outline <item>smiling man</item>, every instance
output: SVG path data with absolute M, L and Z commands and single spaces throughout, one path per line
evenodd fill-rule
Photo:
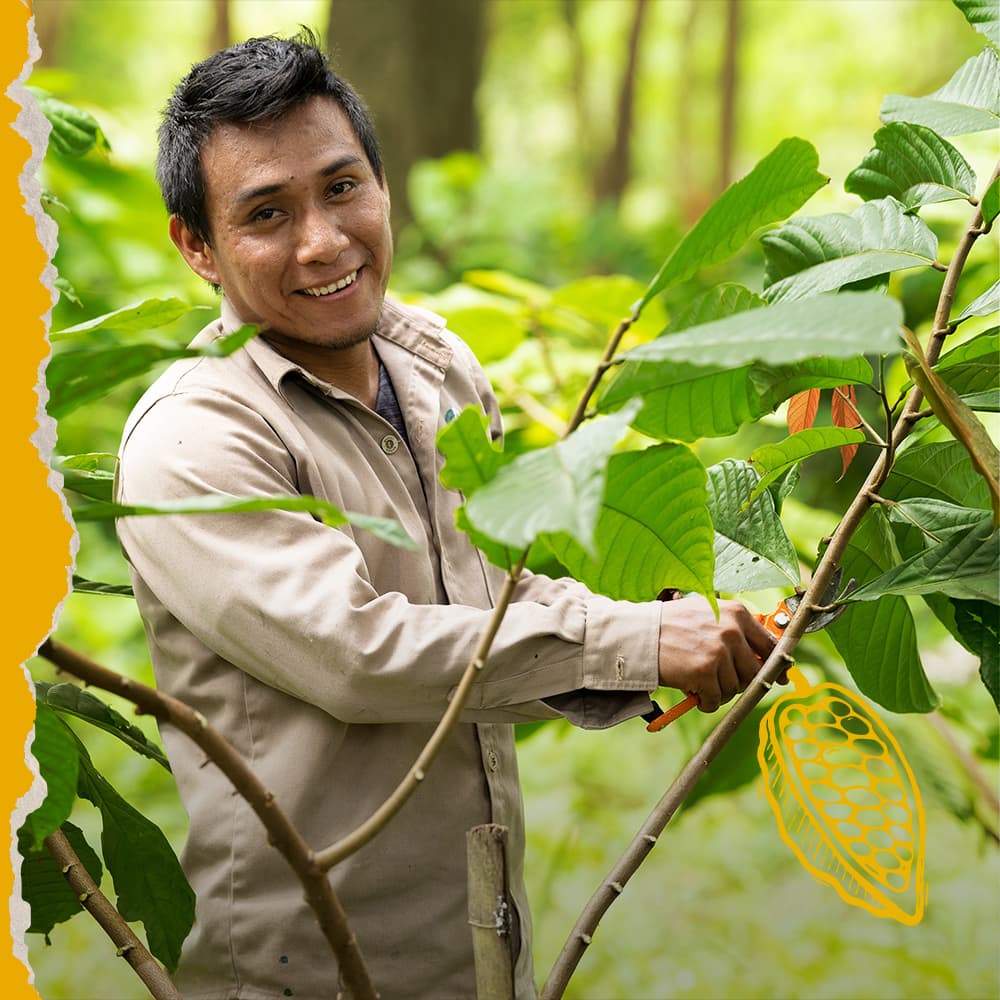
M 206 495 L 314 495 L 345 509 L 397 520 L 418 546 L 411 552 L 349 525 L 332 529 L 306 514 L 278 510 L 251 514 L 124 518 L 118 525 L 160 688 L 193 705 L 244 754 L 314 849 L 322 848 L 356 828 L 384 801 L 424 747 L 483 631 L 504 578 L 454 527 L 461 496 L 440 486 L 436 434 L 464 406 L 480 406 L 500 434 L 499 411 L 484 374 L 467 347 L 435 315 L 385 298 L 392 260 L 389 192 L 371 122 L 357 94 L 332 72 L 309 34 L 291 40 L 251 39 L 198 63 L 173 92 L 160 131 L 158 176 L 170 216 L 170 236 L 192 270 L 222 291 L 221 316 L 195 339 L 203 345 L 248 322 L 261 333 L 233 357 L 188 359 L 171 365 L 139 401 L 125 427 L 116 493 L 126 503 Z M 466 917 L 465 832 L 486 821 L 508 825 L 517 1000 L 535 996 L 523 872 L 522 810 L 511 722 L 562 717 L 587 728 L 606 727 L 651 710 L 650 694 L 660 683 L 698 696 L 709 712 L 747 685 L 773 640 L 740 603 L 724 602 L 718 622 L 701 598 L 635 605 L 594 595 L 576 582 L 525 574 L 494 643 L 487 675 L 420 789 L 382 833 L 329 873 L 384 1000 L 444 1000 L 475 997 L 471 940 Z M 293 876 L 249 807 L 183 735 L 164 726 L 163 736 L 191 825 L 183 862 L 197 895 L 197 919 L 182 956 L 177 983 L 187 1000 L 334 997 L 339 989 L 337 967 Z

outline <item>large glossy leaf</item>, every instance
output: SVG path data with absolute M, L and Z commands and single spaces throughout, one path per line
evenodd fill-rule
M 371 532 L 381 539 L 399 547 L 413 549 L 417 546 L 396 521 L 355 512 L 343 511 L 327 501 L 308 495 L 265 497 L 235 497 L 227 495 L 210 494 L 177 500 L 137 504 L 96 503 L 79 506 L 73 509 L 74 520 L 78 523 L 130 516 L 148 516 L 184 514 L 250 513 L 271 510 L 307 512 L 316 516 L 332 528 L 347 523 Z
M 951 350 L 940 359 L 934 370 L 961 396 L 1000 388 L 1000 327 L 993 327 Z
M 499 543 L 521 549 L 527 548 L 541 533 L 566 532 L 590 553 L 595 552 L 594 531 L 605 487 L 607 463 L 611 452 L 625 434 L 641 403 L 637 400 L 617 413 L 584 424 L 567 438 L 551 446 L 522 454 L 500 469 L 491 481 L 480 487 L 465 505 L 468 518 L 476 529 Z
M 116 906 L 124 919 L 143 922 L 150 952 L 172 972 L 176 969 L 181 947 L 194 921 L 195 896 L 168 841 L 160 829 L 128 803 L 95 768 L 83 746 L 79 743 L 80 757 L 79 794 L 94 804 L 100 811 L 103 823 L 101 839 L 104 861 L 112 877 L 117 897 Z
M 1000 177 L 996 177 L 990 183 L 981 200 L 981 207 L 984 225 L 991 225 L 1000 213 Z
M 938 593 L 965 600 L 985 600 L 995 604 L 1000 603 L 998 588 L 1000 581 L 1000 533 L 993 528 L 988 515 L 981 515 L 978 524 L 964 531 L 951 533 L 945 541 L 930 547 L 856 589 L 847 599 L 852 602 L 877 600 L 885 594 L 914 595 Z
M 913 333 L 907 330 L 905 335 L 912 352 L 904 357 L 908 371 L 938 418 L 967 450 L 973 465 L 987 485 L 994 516 L 994 527 L 1000 525 L 1000 453 L 974 411 L 963 402 L 958 395 L 928 364 L 918 341 Z
M 448 320 L 448 327 L 460 336 L 472 349 L 481 363 L 485 364 L 507 357 L 524 339 L 528 331 L 523 318 L 516 310 L 481 304 L 441 310 Z
M 956 319 L 951 320 L 952 325 L 956 325 L 970 318 L 977 316 L 984 316 L 1000 310 L 1000 279 L 988 289 L 965 307 Z
M 114 472 L 99 467 L 100 460 L 116 457 L 103 453 L 89 453 L 61 458 L 54 458 L 52 465 L 55 470 L 63 476 L 63 487 L 90 499 L 108 502 L 112 501 L 114 477 Z
M 100 330 L 133 331 L 147 331 L 168 325 L 190 312 L 208 310 L 206 306 L 192 306 L 177 298 L 160 299 L 151 298 L 118 309 L 111 312 L 51 333 L 49 338 L 53 343 L 68 339 L 81 339 L 81 335 L 88 335 Z
M 743 178 L 731 186 L 706 212 L 669 256 L 651 282 L 639 304 L 641 308 L 663 290 L 694 275 L 701 269 L 728 259 L 761 227 L 782 220 L 799 208 L 830 179 L 817 171 L 818 157 L 814 148 L 802 139 L 792 138 L 784 140 Z
M 713 575 L 713 528 L 706 505 L 706 472 L 697 457 L 684 445 L 666 444 L 613 456 L 608 464 L 607 485 L 595 532 L 596 554 L 591 557 L 578 542 L 563 533 L 545 536 L 545 542 L 570 573 L 593 590 L 613 598 L 636 601 L 651 600 L 666 586 L 701 593 L 714 600 Z
M 989 40 L 993 46 L 1000 47 L 1000 9 L 995 0 L 953 0 L 955 6 L 959 8 L 972 26 Z
M 889 521 L 916 526 L 924 539 L 924 547 L 935 545 L 957 533 L 962 534 L 983 522 L 984 514 L 983 509 L 966 507 L 938 499 L 917 497 L 895 502 L 888 509 Z
M 958 150 L 935 132 L 924 126 L 902 122 L 893 122 L 875 132 L 875 146 L 845 179 L 845 191 L 859 195 L 864 201 L 893 197 L 911 211 L 927 204 L 958 199 L 967 199 L 974 194 L 976 183 L 975 173 Z
M 831 427 L 814 427 L 793 434 L 779 442 L 761 446 L 754 450 L 749 457 L 761 478 L 751 493 L 751 498 L 756 498 L 774 481 L 794 466 L 809 457 L 822 451 L 863 442 L 865 438 L 864 432 L 851 428 Z
M 821 216 L 796 218 L 761 238 L 766 260 L 763 295 L 772 303 L 804 298 L 898 270 L 934 264 L 938 248 L 936 236 L 921 219 L 908 213 L 903 205 L 894 198 L 883 198 L 863 205 L 850 214 L 835 213 Z
M 655 363 L 626 363 L 619 368 L 599 397 L 598 409 L 603 412 L 613 411 L 637 396 L 643 399 L 644 405 L 634 423 L 636 429 L 656 439 L 687 441 L 733 434 L 742 425 L 757 419 L 765 413 L 750 377 L 751 367 L 703 366 L 682 362 L 674 363 L 667 361 Z
M 108 347 L 80 347 L 56 353 L 48 363 L 46 375 L 50 396 L 47 408 L 50 415 L 60 419 L 80 406 L 102 396 L 121 383 L 145 373 L 162 362 L 176 359 L 203 356 L 223 357 L 232 354 L 256 334 L 257 327 L 245 326 L 233 333 L 221 338 L 202 348 L 172 347 L 150 343 L 140 343 Z
M 751 368 L 750 376 L 759 395 L 764 412 L 770 412 L 786 399 L 807 389 L 833 388 L 853 384 L 870 384 L 873 377 L 871 365 L 862 357 L 846 358 L 821 357 L 806 359 L 795 364 L 775 366 L 756 365 Z
M 927 679 L 920 661 L 913 618 L 905 598 L 891 595 L 874 602 L 851 605 L 826 629 L 861 692 L 892 712 L 930 712 L 938 703 L 938 699 Z M 841 559 L 845 579 L 854 578 L 862 584 L 874 579 L 897 562 L 898 558 L 890 527 L 881 510 L 873 508 L 867 512 Z
M 924 125 L 945 136 L 958 135 L 994 129 L 1000 125 L 1000 63 L 995 52 L 988 46 L 978 55 L 968 60 L 943 87 L 925 97 L 917 98 L 891 94 L 884 99 L 881 111 L 882 122 L 904 121 Z
M 149 740 L 141 729 L 131 723 L 117 711 L 89 691 L 73 683 L 50 684 L 45 682 L 36 682 L 36 696 L 40 704 L 60 713 L 80 719 L 114 736 L 135 752 L 153 760 L 169 771 L 170 766 L 161 748 Z
M 671 334 L 733 315 L 766 306 L 765 300 L 744 286 L 734 283 L 724 282 L 714 286 L 687 305 L 679 309 L 673 314 L 666 334 Z
M 965 645 L 980 657 L 980 677 L 1000 710 L 1000 608 L 996 604 L 984 601 L 954 601 L 956 627 Z
M 47 850 L 31 851 L 20 837 L 19 846 L 23 859 L 21 867 L 21 896 L 30 906 L 31 918 L 27 932 L 48 935 L 57 924 L 66 921 L 82 910 L 82 904 L 69 885 L 60 867 Z M 90 877 L 99 885 L 103 874 L 103 867 L 97 854 L 90 846 L 81 830 L 67 820 L 62 825 L 62 831 Z
M 916 497 L 930 497 L 969 507 L 990 508 L 990 501 L 986 484 L 973 468 L 967 451 L 956 441 L 925 443 L 906 450 L 897 456 L 890 475 L 881 492 L 888 499 L 901 500 Z
M 773 587 L 797 587 L 800 581 L 798 561 L 794 546 L 787 535 L 775 510 L 774 499 L 767 490 L 750 502 L 750 496 L 759 481 L 758 473 L 746 462 L 730 459 L 708 468 L 709 490 L 709 507 L 715 531 L 715 588 L 723 593 L 736 593 Z
M 38 762 L 40 776 L 46 783 L 46 796 L 41 805 L 28 815 L 24 823 L 23 834 L 30 850 L 36 851 L 42 849 L 44 838 L 60 827 L 70 814 L 76 795 L 79 764 L 74 735 L 45 703 L 39 702 L 36 707 L 35 727 L 31 751 Z
M 874 292 L 844 292 L 817 296 L 806 301 L 791 301 L 734 315 L 640 345 L 621 354 L 622 360 L 688 362 L 696 364 L 736 367 L 755 360 L 774 365 L 784 365 L 819 356 L 844 358 L 866 353 L 890 353 L 898 350 L 902 308 L 896 300 Z

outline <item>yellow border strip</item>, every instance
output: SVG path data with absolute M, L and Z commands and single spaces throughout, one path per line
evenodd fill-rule
M 39 450 L 51 447 L 39 439 L 39 399 L 37 393 L 40 366 L 48 354 L 46 330 L 52 295 L 42 281 L 48 257 L 39 240 L 35 206 L 26 205 L 21 173 L 29 195 L 41 149 L 31 164 L 32 144 L 14 125 L 23 108 L 12 97 L 11 85 L 26 76 L 29 65 L 29 7 L 9 0 L 0 7 L 0 73 L 3 89 L 0 135 L 0 197 L 4 204 L 4 351 L 0 368 L 5 477 L 0 518 L 4 528 L 3 549 L 5 566 L 4 633 L 6 652 L 0 701 L 0 792 L 8 820 L 8 853 L 0 868 L 0 896 L 9 900 L 15 893 L 14 835 L 20 821 L 14 815 L 20 799 L 32 788 L 32 773 L 26 763 L 26 740 L 33 724 L 34 706 L 24 665 L 53 627 L 54 611 L 67 594 L 72 532 L 64 514 L 61 498 L 48 486 L 48 468 Z M 20 937 L 26 917 L 23 907 L 7 930 L 7 946 L 0 945 L 0 983 L 8 1000 L 38 1000 L 26 962 L 26 949 Z M 52 439 L 52 426 L 45 417 L 45 433 Z

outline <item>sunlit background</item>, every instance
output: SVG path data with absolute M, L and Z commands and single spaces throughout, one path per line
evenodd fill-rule
M 157 294 L 213 306 L 214 294 L 189 272 L 166 237 L 166 218 L 152 174 L 157 117 L 175 81 L 216 47 L 256 34 L 289 34 L 310 25 L 336 54 L 335 65 L 366 95 L 385 145 L 398 244 L 392 292 L 443 309 L 469 298 L 468 272 L 490 270 L 552 287 L 589 274 L 625 274 L 644 283 L 710 201 L 788 135 L 811 140 L 831 181 L 809 204 L 808 212 L 849 210 L 859 203 L 843 192 L 843 179 L 871 147 L 884 94 L 924 95 L 941 86 L 984 42 L 946 0 L 282 0 L 32 0 L 41 57 L 30 82 L 95 114 L 110 143 L 111 153 L 72 164 L 49 158 L 42 184 L 59 198 L 48 207 L 61 230 L 56 264 L 80 301 L 63 298 L 53 310 L 53 330 Z M 911 929 L 847 906 L 800 868 L 778 835 L 771 812 L 753 783 L 727 790 L 725 758 L 715 764 L 708 794 L 682 811 L 604 922 L 566 996 L 582 1000 L 948 998 L 983 1000 L 1000 996 L 1000 861 L 997 808 L 997 716 L 969 658 L 925 610 L 916 609 L 926 669 L 944 695 L 936 717 L 888 718 L 914 766 L 928 806 L 927 914 Z M 527 879 L 534 910 L 537 978 L 542 981 L 579 911 L 711 723 L 693 713 L 656 738 L 636 722 L 609 733 L 583 734 L 554 723 L 526 736 L 519 745 L 529 832 Z M 553 358 L 522 350 L 507 358 L 481 330 L 457 327 L 488 361 L 506 411 L 513 445 L 551 441 L 580 374 L 592 366 L 605 334 L 598 332 Z M 145 995 L 139 982 L 85 913 L 29 944 L 37 989 L 46 1000 L 131 1000 Z M 151 681 L 141 624 L 128 599 L 75 595 L 65 603 L 56 635 L 114 669 Z M 186 820 L 167 774 L 89 730 L 91 754 L 129 800 L 163 827 L 179 851 Z M 801 552 L 812 552 L 860 481 L 818 461 L 814 478 L 786 505 L 786 525 Z M 122 421 L 146 382 L 129 384 L 62 421 L 59 452 L 115 452 Z M 125 570 L 109 527 L 84 525 L 80 572 L 88 578 L 125 583 Z M 783 435 L 775 421 L 698 447 L 706 464 Z M 817 636 L 799 650 L 806 669 L 848 684 L 829 641 Z M 988 133 L 963 138 L 962 148 L 982 179 L 997 156 L 997 137 Z M 948 248 L 968 214 L 940 205 L 925 215 Z M 759 289 L 761 253 L 752 246 L 725 273 Z M 927 279 L 905 277 L 907 307 L 917 310 Z M 182 343 L 203 322 L 196 317 L 172 327 L 168 338 Z M 73 820 L 93 835 L 96 821 L 84 802 Z M 53 680 L 49 666 L 36 662 L 35 677 Z M 552 369 L 565 373 L 565 385 L 549 385 Z M 749 740 L 731 752 L 754 754 Z

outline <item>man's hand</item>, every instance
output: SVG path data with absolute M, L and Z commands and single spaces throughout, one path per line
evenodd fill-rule
M 775 639 L 739 601 L 720 601 L 718 621 L 707 601 L 702 596 L 689 596 L 665 602 L 662 608 L 659 643 L 659 676 L 661 684 L 697 696 L 701 711 L 713 712 L 740 692 L 750 683 L 775 645 Z

